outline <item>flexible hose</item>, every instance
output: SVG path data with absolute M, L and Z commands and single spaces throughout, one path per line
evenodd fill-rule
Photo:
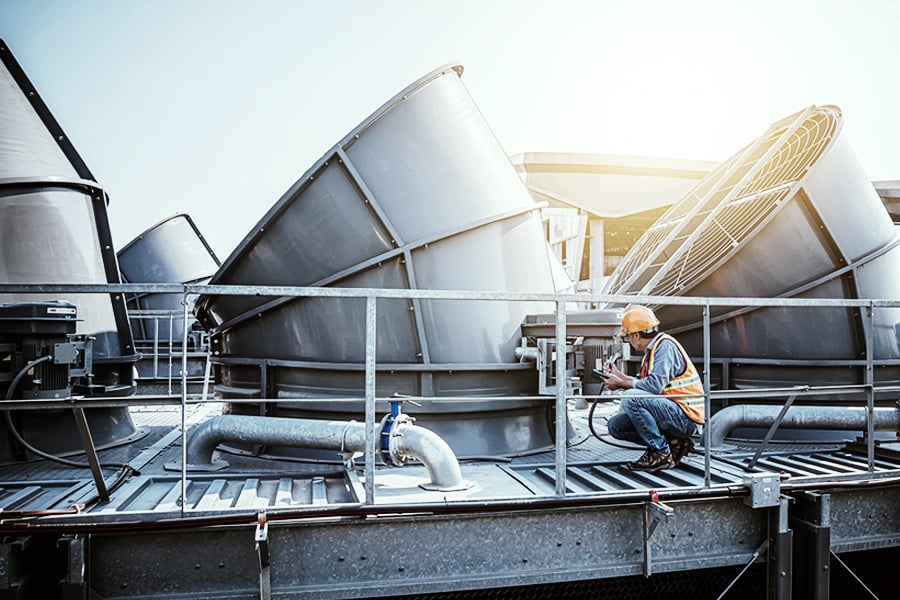
M 47 453 L 38 449 L 31 444 L 19 433 L 12 419 L 12 410 L 5 410 L 5 419 L 10 432 L 22 446 L 36 455 L 51 461 L 77 468 L 90 468 L 89 464 L 81 463 Z M 52 360 L 53 355 L 45 355 L 30 362 L 23 367 L 12 380 L 6 394 L 5 400 L 12 400 L 16 388 L 28 371 L 40 364 Z M 100 467 L 111 468 L 121 468 L 125 472 L 135 471 L 130 465 L 119 463 L 100 463 Z
M 589 428 L 591 432 L 597 439 L 606 444 L 615 447 L 628 450 L 644 450 L 644 448 L 634 445 L 617 443 L 605 438 L 603 435 L 598 433 L 594 428 L 594 424 L 593 419 L 595 410 L 599 399 L 593 399 L 589 412 L 588 419 Z M 601 383 L 600 393 L 601 395 L 605 388 L 605 384 Z

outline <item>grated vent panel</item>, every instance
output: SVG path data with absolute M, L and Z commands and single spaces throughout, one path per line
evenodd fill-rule
M 773 128 L 753 144 L 741 150 L 702 181 L 653 225 L 623 260 L 606 289 L 607 293 L 667 295 L 685 293 L 712 269 L 732 255 L 786 202 L 831 142 L 839 125 L 840 113 L 835 107 L 814 107 L 800 120 L 801 115 L 795 115 Z

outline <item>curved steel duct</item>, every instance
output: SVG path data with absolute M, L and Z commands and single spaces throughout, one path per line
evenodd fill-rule
M 189 215 L 177 214 L 150 227 L 118 251 L 117 256 L 123 280 L 129 283 L 167 283 L 200 284 L 206 283 L 218 269 L 221 263 Z M 184 333 L 184 323 L 181 315 L 183 298 L 181 294 L 149 293 L 136 295 L 127 298 L 128 310 L 144 310 L 176 312 L 177 316 L 170 325 L 169 320 L 160 320 L 158 332 L 149 322 L 142 319 L 131 327 L 140 341 L 151 341 L 158 335 L 160 340 L 172 340 L 178 343 L 182 341 Z
M 120 283 L 106 209 L 107 197 L 4 43 L 0 39 L 0 282 L 7 284 L 95 284 Z M 132 370 L 137 358 L 122 296 L 117 294 L 48 295 L 0 293 L 0 304 L 65 300 L 78 307 L 77 333 L 93 336 L 93 388 L 97 395 L 126 396 L 135 393 Z M 17 417 L 24 437 L 41 449 L 53 453 L 80 449 L 79 435 L 68 412 L 24 411 Z M 107 445 L 136 433 L 126 407 L 86 410 L 97 445 Z
M 802 429 L 856 431 L 863 433 L 867 432 L 867 408 L 863 406 L 793 406 L 788 409 L 780 423 L 779 427 L 787 429 Z M 710 437 L 710 446 L 714 448 L 723 446 L 725 440 L 733 430 L 742 427 L 769 428 L 778 417 L 782 407 L 772 406 L 735 405 L 721 409 L 709 419 Z M 900 407 L 876 407 L 872 414 L 874 431 L 885 431 L 900 432 Z
M 221 444 L 227 442 L 262 444 L 323 449 L 343 453 L 349 461 L 353 455 L 366 451 L 365 423 L 247 416 L 221 415 L 207 420 L 191 431 L 186 451 L 186 463 L 190 470 L 216 470 L 226 467 L 227 463 L 213 459 L 215 449 Z M 376 442 L 384 435 L 390 436 L 390 459 L 396 464 L 404 463 L 407 458 L 415 458 L 422 462 L 430 476 L 430 483 L 422 486 L 428 490 L 453 491 L 468 489 L 472 484 L 463 480 L 458 460 L 446 442 L 429 430 L 412 424 L 407 418 L 396 422 L 389 432 L 385 432 L 383 423 L 373 435 Z M 172 463 L 171 469 L 181 469 L 180 463 Z
M 461 82 L 462 67 L 450 64 L 414 82 L 354 129 L 297 181 L 252 230 L 209 283 L 213 284 L 272 285 L 467 290 L 554 291 L 551 266 L 536 205 Z M 223 397 L 309 399 L 309 403 L 269 406 L 269 414 L 337 419 L 361 414 L 361 404 L 318 401 L 336 397 L 362 397 L 364 390 L 365 342 L 365 300 L 326 298 L 301 299 L 206 295 L 197 300 L 196 315 L 211 333 L 218 376 L 216 390 Z M 533 395 L 537 390 L 533 366 L 515 361 L 521 323 L 526 315 L 554 309 L 537 303 L 440 300 L 379 300 L 377 304 L 377 396 L 396 394 L 444 397 Z M 521 453 L 553 444 L 545 402 L 526 400 L 469 401 L 451 400 L 427 402 L 409 412 L 449 442 L 459 456 Z M 260 408 L 236 403 L 231 411 L 260 413 Z
M 732 156 L 664 214 L 633 247 L 605 286 L 604 293 L 715 297 L 763 297 L 900 299 L 900 252 L 893 222 L 841 133 L 842 115 L 836 106 L 812 106 L 773 124 L 762 136 Z M 866 317 L 856 309 L 827 307 L 792 308 L 712 307 L 711 346 L 714 387 L 739 388 L 865 383 L 865 341 Z M 876 381 L 900 383 L 900 311 L 896 308 L 879 308 L 874 312 L 873 353 Z M 694 357 L 703 355 L 701 309 L 697 307 L 655 306 L 665 329 L 676 333 Z

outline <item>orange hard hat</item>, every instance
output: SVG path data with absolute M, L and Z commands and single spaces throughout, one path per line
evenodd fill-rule
M 633 305 L 626 308 L 622 317 L 622 328 L 621 335 L 625 335 L 635 333 L 652 330 L 659 325 L 659 320 L 651 309 L 647 307 L 639 305 Z

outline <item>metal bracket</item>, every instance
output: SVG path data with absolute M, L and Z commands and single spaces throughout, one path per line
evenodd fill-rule
M 66 535 L 57 540 L 57 547 L 65 546 L 67 553 L 67 572 L 64 578 L 59 582 L 60 597 L 66 600 L 86 598 L 86 540 L 84 536 L 78 535 Z
M 780 475 L 776 473 L 752 473 L 744 476 L 742 480 L 750 491 L 750 495 L 744 498 L 744 503 L 753 508 L 765 508 L 779 506 L 781 501 L 780 484 L 781 482 Z
M 83 408 L 77 406 L 72 409 L 75 422 L 78 429 L 98 494 L 99 498 L 104 502 L 108 502 L 110 498 L 107 486 L 103 477 L 102 469 Z
M 556 342 L 551 339 L 542 338 L 537 340 L 537 368 L 539 375 L 539 395 L 556 395 L 558 382 L 556 376 Z M 582 384 L 580 378 L 576 377 L 576 351 L 582 338 L 578 338 L 575 343 L 567 343 L 564 348 L 565 356 L 565 376 L 566 396 L 580 395 Z
M 788 600 L 793 598 L 793 532 L 789 527 L 789 514 L 788 505 L 793 499 L 782 495 L 778 506 L 769 508 L 768 529 L 767 592 L 767 598 L 774 600 Z
M 771 441 L 797 396 L 792 394 L 785 402 L 780 411 L 767 432 L 762 442 L 757 449 L 753 456 L 747 464 L 747 469 L 753 469 L 763 453 Z
M 257 526 L 255 532 L 255 542 L 259 560 L 260 578 L 260 596 L 261 600 L 271 600 L 271 592 L 270 557 L 268 542 L 268 524 L 266 510 L 261 508 L 258 513 L 257 521 Z
M 650 490 L 651 501 L 644 505 L 644 533 L 643 537 L 644 555 L 644 576 L 649 577 L 652 573 L 652 563 L 650 539 L 663 518 L 667 523 L 674 514 L 673 508 L 659 501 L 658 494 L 655 490 Z

